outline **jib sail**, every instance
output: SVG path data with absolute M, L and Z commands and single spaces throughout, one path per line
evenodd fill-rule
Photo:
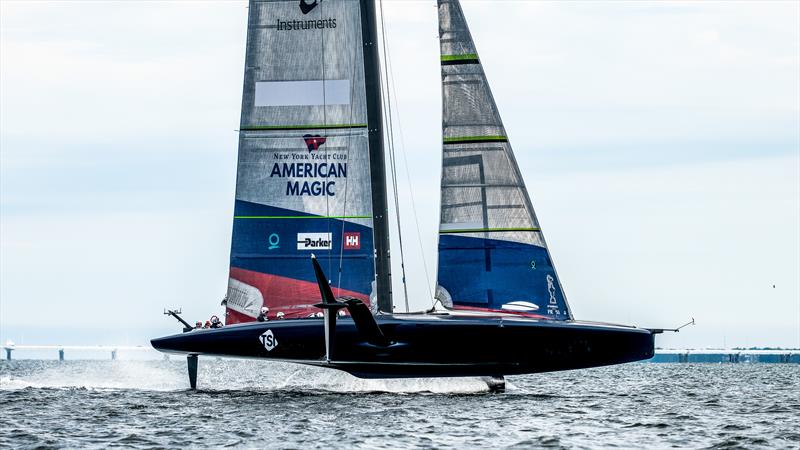
M 445 306 L 457 309 L 481 309 L 511 311 L 563 320 L 572 318 L 567 303 L 489 86 L 459 2 L 455 0 L 438 0 L 443 100 L 443 164 L 441 184 L 441 207 L 437 297 Z
M 375 276 L 370 174 L 369 140 L 360 1 L 356 0 L 326 0 L 262 1 L 250 0 L 246 60 L 239 143 L 238 168 L 227 305 L 227 323 L 254 321 L 262 306 L 270 307 L 269 317 L 306 317 L 319 311 L 311 305 L 319 301 L 319 293 L 310 259 L 311 253 L 315 254 L 331 280 L 335 295 L 348 295 L 369 302 Z

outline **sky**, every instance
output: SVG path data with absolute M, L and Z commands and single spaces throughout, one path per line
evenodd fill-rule
M 470 0 L 461 2 L 573 313 L 580 319 L 672 328 L 694 317 L 698 325 L 657 339 L 661 347 L 800 346 L 800 2 L 681 2 L 526 1 Z M 220 313 L 227 282 L 247 15 L 246 2 L 27 1 L 1 0 L 0 5 L 0 342 L 68 344 L 134 344 L 179 330 L 162 312 L 164 307 L 181 307 L 190 321 Z M 384 0 L 398 134 L 400 207 L 411 309 L 428 308 L 435 273 L 441 143 L 441 103 L 436 9 L 434 1 Z M 395 304 L 403 305 L 399 276 L 394 277 Z M 393 249 L 394 273 L 400 273 L 396 232 Z

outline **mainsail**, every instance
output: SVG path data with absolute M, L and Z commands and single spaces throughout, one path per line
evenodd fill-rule
M 309 258 L 313 252 L 331 279 L 334 294 L 351 296 L 369 302 L 374 289 L 375 267 L 369 143 L 370 136 L 362 18 L 362 3 L 357 0 L 319 0 L 266 1 L 250 0 L 246 60 L 240 131 L 237 180 L 227 305 L 227 324 L 254 320 L 262 306 L 270 307 L 269 317 L 306 317 L 319 311 L 313 304 L 319 302 L 319 292 Z
M 445 306 L 458 309 L 482 309 L 511 311 L 561 320 L 570 320 L 571 314 L 497 108 L 458 0 L 438 0 L 443 106 L 443 156 L 437 297 Z

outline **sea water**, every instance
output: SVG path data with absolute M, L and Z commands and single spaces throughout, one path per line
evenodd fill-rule
M 653 448 L 678 447 L 703 448 L 798 448 L 800 444 L 800 364 L 631 364 L 593 369 L 510 377 L 506 393 L 490 394 L 479 379 L 361 380 L 344 373 L 287 364 L 200 358 L 199 391 L 189 391 L 184 361 L 57 361 L 20 360 L 0 361 L 0 447 L 125 447 L 140 448 L 187 447 L 360 448 L 477 447 Z

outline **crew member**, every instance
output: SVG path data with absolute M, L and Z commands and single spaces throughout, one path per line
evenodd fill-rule
M 218 316 L 215 315 L 211 317 L 211 328 L 221 328 L 223 325 L 218 317 Z
M 276 318 L 279 320 L 281 320 L 285 318 L 285 316 L 284 312 L 281 311 L 277 313 Z
M 210 321 L 207 320 L 204 325 L 203 328 L 204 329 L 208 329 L 212 326 L 211 325 Z
M 257 318 L 257 321 L 262 322 L 268 321 L 269 320 L 267 316 L 269 309 L 269 308 L 265 306 L 263 307 L 262 307 L 260 312 Z
M 196 321 L 196 323 L 194 329 L 202 329 L 203 327 L 202 321 Z

